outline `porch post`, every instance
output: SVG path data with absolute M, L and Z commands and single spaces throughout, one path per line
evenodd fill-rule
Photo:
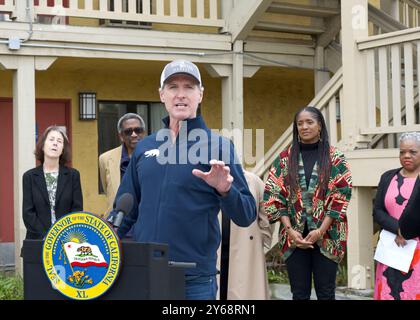
M 365 66 L 366 60 L 362 53 L 358 50 L 356 40 L 368 37 L 368 0 L 347 0 L 341 2 L 342 48 L 343 72 L 343 98 L 340 102 L 342 140 L 338 145 L 343 152 L 353 150 L 357 147 L 364 147 L 367 139 L 359 134 L 360 129 L 367 126 L 367 99 Z M 348 211 L 348 224 L 349 235 L 347 260 L 348 268 L 348 286 L 357 289 L 371 288 L 373 259 L 372 248 L 373 223 L 372 214 L 372 195 L 369 188 L 355 187 Z
M 34 151 L 35 149 L 35 57 L 19 57 L 17 61 L 17 68 L 13 76 L 13 152 L 14 174 L 14 224 L 15 246 L 15 259 L 16 273 L 23 274 L 22 261 L 20 257 L 20 252 L 26 232 L 22 217 L 22 179 L 23 173 L 29 169 L 34 167 L 35 163 Z
M 343 98 L 340 102 L 342 141 L 339 147 L 343 150 L 353 150 L 357 147 L 364 147 L 367 142 L 366 138 L 359 135 L 360 129 L 367 126 L 367 93 L 366 89 L 367 85 L 365 70 L 366 61 L 364 55 L 358 50 L 356 40 L 368 37 L 368 0 L 347 0 L 341 2 L 342 48 L 343 76 Z
M 258 162 L 259 156 L 263 156 L 263 145 L 259 146 L 261 150 L 257 147 L 255 158 L 258 160 L 253 159 L 251 153 L 253 151 L 246 148 L 252 148 L 252 145 L 245 146 L 243 107 L 243 80 L 241 81 L 239 77 L 235 80 L 234 73 L 234 68 L 232 65 L 210 64 L 205 66 L 206 69 L 213 78 L 221 78 L 222 100 L 222 130 L 221 134 L 229 138 L 234 140 L 236 152 L 242 160 L 242 164 L 245 166 L 250 163 L 245 163 L 245 160 L 249 161 L 253 160 Z M 242 70 L 242 78 L 252 78 L 260 68 L 259 66 L 249 66 L 243 65 Z M 256 130 L 257 139 L 261 138 L 261 134 Z
M 231 122 L 232 127 L 234 135 L 233 140 L 239 161 L 243 164 L 243 152 L 244 116 L 243 93 L 243 79 L 244 75 L 243 54 L 243 40 L 238 40 L 234 42 L 233 47 L 234 57 L 233 55 L 232 89 Z
M 233 44 L 233 60 L 232 65 L 224 65 L 218 64 L 210 65 L 206 65 L 206 68 L 212 77 L 222 77 L 222 130 L 221 134 L 233 140 L 238 158 L 243 164 L 243 142 L 244 118 L 243 113 L 244 109 L 243 102 L 243 79 L 247 72 L 252 76 L 259 68 L 251 68 L 248 71 L 243 64 L 243 41 L 239 40 Z
M 28 56 L 6 55 L 0 55 L 0 67 L 9 70 L 13 70 L 13 165 L 14 221 L 15 267 L 16 273 L 23 274 L 22 261 L 20 255 L 21 250 L 26 231 L 22 217 L 22 177 L 24 172 L 34 167 L 36 163 L 34 154 L 35 146 L 35 74 L 35 70 L 46 70 L 56 61 L 57 57 L 40 57 Z
M 347 262 L 348 268 L 347 272 L 348 278 L 348 287 L 355 289 L 372 289 L 374 273 L 373 248 L 373 237 L 372 200 L 372 189 L 369 187 L 354 187 L 351 201 L 348 210 L 348 231 L 349 229 L 348 245 Z

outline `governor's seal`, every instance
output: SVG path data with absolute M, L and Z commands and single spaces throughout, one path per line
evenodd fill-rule
M 119 240 L 113 229 L 102 219 L 90 213 L 82 212 L 76 212 L 67 215 L 58 220 L 50 229 L 45 239 L 43 247 L 43 263 L 45 271 L 54 288 L 67 297 L 79 300 L 87 300 L 99 297 L 109 290 L 117 278 L 120 270 L 121 254 Z

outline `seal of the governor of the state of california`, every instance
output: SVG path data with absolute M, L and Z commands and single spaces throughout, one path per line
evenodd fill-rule
M 75 212 L 62 217 L 51 227 L 45 238 L 43 248 L 43 262 L 45 271 L 54 288 L 67 297 L 79 300 L 87 300 L 96 298 L 104 294 L 114 283 L 120 271 L 121 259 L 121 252 L 119 240 L 113 229 L 105 221 L 91 213 L 83 212 Z

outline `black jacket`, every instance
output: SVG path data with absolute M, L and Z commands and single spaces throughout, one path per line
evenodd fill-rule
M 412 194 L 399 220 L 399 224 L 401 233 L 404 238 L 409 239 L 417 237 L 420 237 L 420 180 L 418 177 Z
M 27 229 L 26 239 L 43 239 L 51 226 L 51 212 L 48 193 L 42 165 L 23 173 L 23 217 L 24 223 Z M 60 166 L 57 186 L 55 213 L 57 220 L 63 216 L 71 212 L 83 210 L 83 203 L 79 172 L 76 169 Z
M 398 169 L 393 169 L 386 172 L 382 175 L 379 183 L 376 197 L 373 211 L 373 215 L 374 219 L 380 226 L 382 228 L 395 234 L 399 233 L 398 232 L 399 224 L 398 220 L 391 216 L 387 211 L 385 204 L 385 196 L 388 189 L 390 183 L 392 179 L 402 168 L 396 168 Z M 419 187 L 419 179 L 417 179 L 413 192 L 410 199 L 412 199 L 416 189 Z

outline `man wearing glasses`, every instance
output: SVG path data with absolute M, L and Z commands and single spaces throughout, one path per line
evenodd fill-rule
M 126 113 L 119 120 L 117 126 L 118 133 L 121 143 L 119 147 L 110 150 L 100 155 L 99 160 L 100 175 L 102 186 L 106 194 L 108 206 L 105 216 L 108 216 L 113 207 L 113 203 L 119 186 L 131 158 L 131 156 L 136 146 L 137 142 L 144 138 L 145 134 L 145 124 L 143 119 L 138 114 L 132 113 Z

